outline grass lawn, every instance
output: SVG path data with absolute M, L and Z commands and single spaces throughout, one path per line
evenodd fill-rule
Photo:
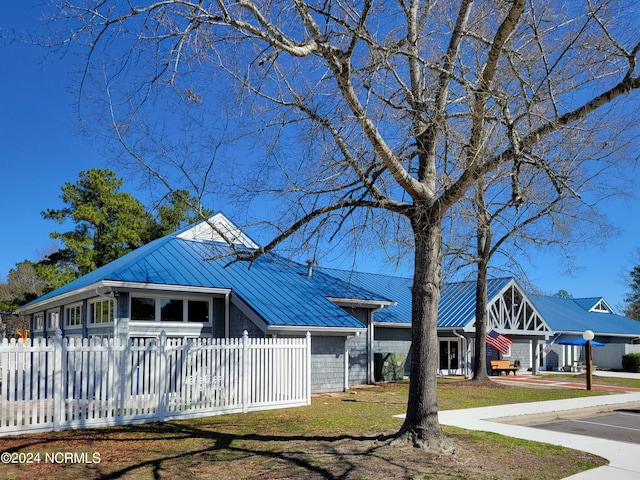
M 0 477 L 11 479 L 45 478 L 68 479 L 152 479 L 273 479 L 296 478 L 386 479 L 393 478 L 429 479 L 557 479 L 603 464 L 604 460 L 589 454 L 553 446 L 504 437 L 496 434 L 444 428 L 459 450 L 455 455 L 433 455 L 412 447 L 392 447 L 380 439 L 382 435 L 396 432 L 402 421 L 392 416 L 406 411 L 408 384 L 386 384 L 352 389 L 345 393 L 313 397 L 312 406 L 244 414 L 228 415 L 172 422 L 8 437 L 0 437 L 0 451 L 22 453 L 34 457 L 39 454 L 41 463 L 0 465 Z M 443 381 L 439 384 L 440 410 L 577 397 L 595 394 L 582 390 L 516 387 L 492 388 L 469 386 L 465 382 Z M 56 460 L 62 460 L 61 452 L 78 455 L 64 464 L 45 461 L 47 455 L 57 454 Z

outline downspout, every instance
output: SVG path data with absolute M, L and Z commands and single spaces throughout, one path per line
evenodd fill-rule
M 463 351 L 465 355 L 463 365 L 464 363 L 463 373 L 465 377 L 465 378 L 469 379 L 470 377 L 467 359 L 468 359 L 468 343 L 467 338 L 460 334 L 454 329 L 452 332 L 455 336 L 461 339 L 463 343 L 463 347 L 462 351 Z
M 224 335 L 225 338 L 229 338 L 230 318 L 230 292 L 229 292 L 225 294 L 225 304 Z

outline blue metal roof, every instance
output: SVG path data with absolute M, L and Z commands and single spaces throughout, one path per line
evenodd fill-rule
M 272 253 L 263 255 L 250 264 L 243 262 L 229 263 L 232 257 L 203 260 L 232 253 L 231 247 L 219 242 L 179 237 L 183 230 L 156 240 L 26 305 L 22 309 L 37 305 L 46 308 L 47 301 L 53 301 L 60 296 L 107 281 L 230 289 L 270 326 L 365 328 L 363 324 L 328 298 L 352 299 L 379 304 L 392 301 L 397 303 L 375 313 L 375 320 L 380 323 L 411 325 L 412 279 L 408 278 L 324 268 L 316 268 L 312 276 L 307 277 L 307 267 Z M 622 316 L 588 311 L 602 298 L 573 299 L 528 295 L 537 310 L 555 332 L 580 332 L 589 329 L 599 334 L 640 336 L 640 323 Z M 475 281 L 446 284 L 441 290 L 438 324 L 438 328 L 458 328 L 471 327 L 475 318 Z M 488 288 L 489 303 L 515 280 L 511 278 L 489 279 Z
M 383 295 L 393 300 L 397 305 L 385 308 L 375 313 L 375 321 L 389 323 L 411 323 L 411 295 L 412 279 L 403 277 L 398 277 L 327 268 L 319 268 L 318 270 L 340 280 L 349 285 L 363 288 L 369 291 Z
M 583 299 L 571 299 L 533 295 L 529 295 L 530 299 L 545 320 L 555 332 L 582 332 L 586 330 L 591 330 L 598 335 L 617 335 L 640 336 L 640 322 L 622 316 L 609 313 L 590 312 L 584 306 L 588 304 L 590 309 L 602 298 L 598 297 L 594 303 L 580 301 Z
M 591 310 L 595 305 L 603 299 L 602 297 L 591 297 L 587 298 L 579 298 L 571 299 L 576 303 L 582 308 L 587 311 Z
M 251 264 L 240 262 L 229 264 L 231 257 L 208 260 L 202 260 L 233 252 L 230 247 L 222 243 L 187 240 L 173 234 L 154 241 L 26 305 L 37 303 L 107 280 L 115 281 L 197 287 L 229 288 L 257 313 L 268 325 L 322 327 L 363 328 L 363 324 L 326 297 L 353 299 L 375 302 L 389 302 L 386 297 L 346 283 L 316 270 L 310 279 L 307 275 L 307 267 L 274 254 L 265 254 Z
M 383 294 L 395 301 L 398 305 L 387 307 L 375 313 L 376 322 L 411 324 L 411 295 L 412 279 L 410 278 L 323 268 L 323 271 L 348 283 L 382 295 Z M 462 328 L 470 325 L 475 319 L 475 281 L 445 284 L 441 290 L 441 296 L 439 304 L 438 323 L 438 328 Z M 489 302 L 505 288 L 514 279 L 510 278 L 489 279 L 488 286 L 488 298 Z

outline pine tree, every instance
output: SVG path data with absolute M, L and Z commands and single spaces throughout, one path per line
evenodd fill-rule
M 627 302 L 627 306 L 625 310 L 625 315 L 630 318 L 640 321 L 640 265 L 636 265 L 630 273 L 630 284 L 631 292 L 626 295 L 625 302 Z
M 61 252 L 77 269 L 79 275 L 85 274 L 116 259 L 143 244 L 145 235 L 153 221 L 143 205 L 129 193 L 119 191 L 123 184 L 123 180 L 116 177 L 115 173 L 109 170 L 93 169 L 80 172 L 79 179 L 75 184 L 67 183 L 63 186 L 61 198 L 67 206 L 59 210 L 49 209 L 42 213 L 44 218 L 55 220 L 62 224 L 70 220 L 76 227 L 70 232 L 52 232 L 51 237 L 60 240 L 65 246 Z

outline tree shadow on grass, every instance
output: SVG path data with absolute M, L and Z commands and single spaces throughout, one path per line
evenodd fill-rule
M 205 446 L 136 463 L 97 477 L 103 480 L 117 479 L 128 473 L 151 467 L 154 478 L 161 478 L 162 471 L 168 462 L 179 460 L 183 463 L 190 458 L 195 462 L 211 463 L 220 462 L 240 462 L 258 458 L 277 461 L 282 468 L 297 472 L 299 477 L 303 470 L 306 475 L 332 479 L 347 478 L 355 467 L 344 457 L 353 455 L 370 457 L 376 454 L 376 450 L 385 444 L 383 436 L 359 436 L 341 435 L 331 436 L 275 435 L 247 434 L 243 435 L 223 433 L 180 423 L 168 422 L 124 427 L 117 428 L 119 436 L 131 433 L 138 437 L 128 441 L 172 440 L 177 441 L 186 439 L 204 441 Z M 352 447 L 343 452 L 341 447 L 348 443 Z M 318 456 L 322 457 L 322 461 L 313 460 Z M 331 470 L 325 465 L 334 465 Z M 251 476 L 251 472 L 247 470 L 246 475 Z M 336 457 L 334 461 L 326 457 Z
M 273 435 L 256 433 L 232 434 L 220 431 L 220 427 L 213 424 L 199 426 L 179 421 L 162 422 L 41 434 L 6 437 L 3 453 L 87 450 L 92 448 L 101 453 L 101 464 L 77 466 L 75 472 L 86 478 L 115 479 L 137 474 L 157 478 L 171 478 L 175 472 L 188 473 L 197 478 L 197 472 L 217 478 L 251 478 L 259 476 L 263 478 L 284 477 L 341 479 L 349 477 L 355 471 L 365 473 L 373 462 L 383 466 L 376 471 L 393 471 L 392 477 L 409 475 L 406 465 L 383 449 L 388 448 L 389 436 L 347 435 L 342 434 L 314 436 L 293 434 Z M 71 471 L 56 470 L 62 478 L 71 478 Z

